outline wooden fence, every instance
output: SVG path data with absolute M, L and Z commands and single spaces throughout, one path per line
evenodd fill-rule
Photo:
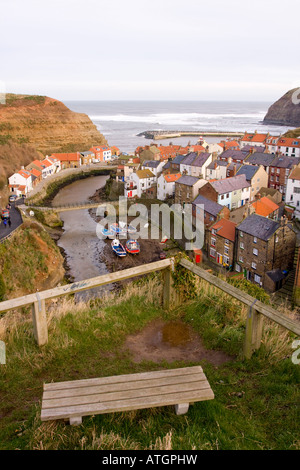
M 172 272 L 174 269 L 174 258 L 167 259 L 112 273 L 81 281 L 44 291 L 5 301 L 0 303 L 0 313 L 13 309 L 32 305 L 32 314 L 34 333 L 37 342 L 39 346 L 45 345 L 48 341 L 48 331 L 45 302 L 47 300 L 87 290 L 105 285 L 159 271 L 163 271 L 163 305 L 165 309 L 171 308 L 176 297 L 176 293 L 172 285 Z M 300 323 L 289 318 L 269 306 L 264 304 L 255 298 L 202 269 L 186 259 L 182 259 L 179 264 L 193 273 L 213 286 L 222 290 L 222 291 L 248 306 L 248 311 L 244 347 L 244 356 L 249 359 L 253 352 L 260 347 L 262 336 L 263 320 L 263 316 L 280 325 L 296 335 L 300 336 Z

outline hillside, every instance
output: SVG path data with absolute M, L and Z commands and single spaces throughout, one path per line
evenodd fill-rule
M 58 152 L 84 151 L 96 144 L 107 144 L 105 138 L 97 129 L 87 115 L 73 112 L 62 103 L 54 99 L 43 96 L 6 94 L 6 104 L 0 104 L 0 193 L 2 197 L 7 195 L 3 188 L 7 182 L 7 177 L 22 166 L 25 166 L 35 159 L 40 159 L 47 154 Z
M 263 124 L 280 125 L 284 125 L 296 127 L 300 127 L 300 106 L 299 99 L 294 103 L 293 96 L 297 89 L 297 88 L 294 89 L 290 90 L 272 105 L 270 107 L 265 117 L 264 116 Z

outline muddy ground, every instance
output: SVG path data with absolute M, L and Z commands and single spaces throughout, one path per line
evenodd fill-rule
M 170 363 L 176 361 L 195 362 L 206 361 L 217 366 L 229 361 L 234 361 L 233 357 L 227 355 L 221 351 L 209 350 L 204 347 L 203 342 L 200 337 L 190 326 L 181 321 L 176 321 L 166 322 L 161 319 L 156 319 L 139 332 L 133 335 L 128 336 L 124 345 L 124 351 L 129 352 L 134 362 L 139 363 L 143 361 L 151 361 L 157 363 L 165 361 Z

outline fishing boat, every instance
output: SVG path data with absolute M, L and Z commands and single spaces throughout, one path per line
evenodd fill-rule
M 115 237 L 115 233 L 110 230 L 107 229 L 103 227 L 102 229 L 101 227 L 101 233 L 103 236 L 104 237 L 110 239 L 114 239 Z
M 126 256 L 126 251 L 124 247 L 120 242 L 118 239 L 114 239 L 111 244 L 112 249 L 115 254 L 120 257 L 122 257 Z
M 140 251 L 140 244 L 136 241 L 138 240 L 130 239 L 126 242 L 125 247 L 127 252 L 131 254 L 138 254 Z

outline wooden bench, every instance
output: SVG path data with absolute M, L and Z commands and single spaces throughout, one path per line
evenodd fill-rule
M 44 384 L 41 417 L 42 421 L 61 419 L 68 420 L 72 426 L 81 424 L 83 416 L 100 414 L 112 412 L 118 412 L 171 405 L 175 405 L 176 414 L 183 414 L 187 412 L 190 403 L 213 399 L 214 394 L 201 367 L 196 366 L 184 368 L 173 369 L 142 373 L 72 381 Z

